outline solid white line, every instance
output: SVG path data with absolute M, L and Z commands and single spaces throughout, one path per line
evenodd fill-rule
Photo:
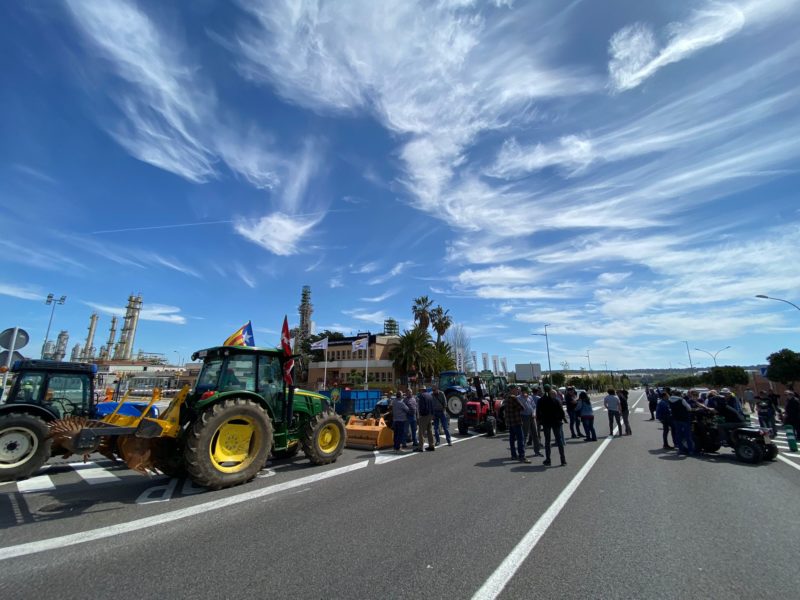
M 636 413 L 644 413 L 644 411 L 645 409 L 641 407 L 637 408 L 635 408 L 634 411 Z
M 781 452 L 780 455 L 795 459 L 800 459 L 800 454 L 790 454 L 785 452 Z
M 777 457 L 778 459 L 796 469 L 800 470 L 800 465 L 795 464 L 794 462 L 790 461 L 783 456 L 779 454 Z
M 601 455 L 614 438 L 608 435 L 601 444 L 550 506 L 481 587 L 473 596 L 473 600 L 493 600 L 498 597 L 507 584 L 533 550 L 555 519 L 593 467 Z M 631 408 L 635 408 L 636 404 L 645 396 L 643 391 Z
M 85 463 L 74 463 L 70 465 L 84 481 L 91 485 L 122 481 L 120 477 L 104 468 L 100 467 L 95 463 L 91 462 Z
M 31 493 L 55 489 L 55 486 L 49 476 L 45 475 L 41 475 L 17 482 L 17 488 L 19 493 Z
M 288 490 L 303 487 L 311 483 L 327 479 L 367 467 L 369 461 L 362 461 L 355 464 L 315 474 L 265 488 L 250 491 L 185 508 L 167 512 L 154 516 L 68 535 L 38 541 L 0 548 L 0 561 L 41 552 L 111 537 L 169 523 L 211 511 L 269 496 Z
M 612 437 L 607 437 L 547 510 L 538 520 L 506 558 L 473 596 L 473 600 L 493 600 L 498 597 L 501 592 L 523 563 L 540 540 L 604 451 L 612 441 Z

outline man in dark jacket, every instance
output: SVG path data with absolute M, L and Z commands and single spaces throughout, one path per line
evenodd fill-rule
M 566 465 L 562 427 L 562 423 L 568 423 L 561 403 L 549 385 L 545 385 L 545 390 L 544 395 L 537 404 L 536 413 L 537 421 L 543 426 L 545 442 L 545 460 L 543 464 L 547 466 L 551 465 L 551 432 L 555 437 L 559 451 L 561 461 L 561 465 Z
M 419 445 L 414 451 L 422 452 L 425 438 L 427 435 L 428 445 L 425 451 L 435 451 L 432 420 L 433 422 L 434 403 L 436 402 L 430 392 L 422 392 L 417 396 L 418 416 L 418 423 L 419 433 L 418 437 Z
M 519 387 L 513 386 L 509 391 L 504 403 L 504 409 L 505 422 L 509 432 L 509 438 L 511 457 L 525 463 L 530 463 L 530 460 L 525 457 L 525 442 L 523 430 L 523 415 L 524 406 L 521 397 L 521 391 Z
M 448 446 L 452 446 L 452 442 L 449 427 L 449 417 L 446 412 L 447 400 L 444 392 L 439 389 L 438 385 L 434 385 L 432 393 L 434 400 L 434 409 L 433 413 L 435 446 L 440 446 L 440 427 L 443 429 Z

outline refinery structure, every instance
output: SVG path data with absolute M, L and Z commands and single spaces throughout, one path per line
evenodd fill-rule
M 134 345 L 141 311 L 143 304 L 142 294 L 130 294 L 125 309 L 119 341 L 115 341 L 118 324 L 118 317 L 112 315 L 107 342 L 97 350 L 95 340 L 99 318 L 98 313 L 92 313 L 89 319 L 87 336 L 83 344 L 74 344 L 70 354 L 70 360 L 78 362 L 93 362 L 102 363 L 122 361 L 152 361 L 158 355 L 140 351 L 134 356 Z M 63 329 L 58 335 L 55 341 L 48 341 L 43 350 L 41 358 L 58 361 L 63 361 L 66 357 L 69 340 L 69 333 Z

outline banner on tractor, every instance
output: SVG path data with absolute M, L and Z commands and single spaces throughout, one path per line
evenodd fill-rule
M 227 338 L 223 344 L 225 346 L 255 346 L 253 333 L 251 323 L 249 320 L 245 325 L 240 328 Z

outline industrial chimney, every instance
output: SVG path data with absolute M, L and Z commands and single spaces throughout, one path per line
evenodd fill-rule
M 100 356 L 100 360 L 107 360 L 111 358 L 113 352 L 116 333 L 117 321 L 117 317 L 113 315 L 111 322 L 108 341 L 106 345 L 101 348 Z
M 87 362 L 92 360 L 94 356 L 94 347 L 93 347 L 96 328 L 99 317 L 97 313 L 91 313 L 86 342 L 80 355 L 80 359 Z
M 53 356 L 53 360 L 60 362 L 64 360 L 66 353 L 68 343 L 69 339 L 69 334 L 67 330 L 63 330 L 58 334 L 57 338 Z
M 126 311 L 123 322 L 123 326 L 121 332 L 119 341 L 116 345 L 113 358 L 116 360 L 124 360 L 128 358 L 126 355 L 128 346 L 128 339 L 130 334 L 131 318 L 131 312 L 135 299 L 134 295 L 130 295 L 126 307 Z

